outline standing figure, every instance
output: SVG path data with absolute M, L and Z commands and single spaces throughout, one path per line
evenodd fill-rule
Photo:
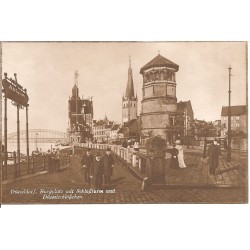
M 219 156 L 221 159 L 221 154 L 220 145 L 218 144 L 218 140 L 215 138 L 214 137 L 213 143 L 209 146 L 207 154 L 207 158 L 209 158 L 209 174 L 211 175 L 215 175 L 216 171 L 216 168 L 218 168 L 219 162 Z
M 55 154 L 55 171 L 59 171 L 60 167 L 60 151 L 58 147 Z
M 171 157 L 170 168 L 177 169 L 179 167 L 178 156 L 178 149 L 176 149 L 176 144 L 174 143 L 170 153 L 171 153 Z
M 53 150 L 51 154 L 52 164 L 51 163 L 52 167 L 52 172 L 55 172 L 56 167 L 55 169 L 56 165 L 56 152 L 54 147 Z
M 86 155 L 83 156 L 82 161 L 82 166 L 84 169 L 84 174 L 85 184 L 90 184 L 90 172 L 91 166 L 93 162 L 93 160 L 94 160 L 92 155 L 91 154 L 91 150 L 89 149 L 87 149 Z
M 95 158 L 92 163 L 90 170 L 90 176 L 92 184 L 91 186 L 95 185 L 94 186 L 95 189 L 102 189 L 103 177 L 103 161 L 101 160 L 101 156 L 99 152 L 97 152 Z
M 48 155 L 47 153 L 48 157 L 48 164 L 49 172 L 52 172 L 52 157 L 51 152 L 52 151 L 48 150 Z
M 104 167 L 104 178 L 105 184 L 108 184 L 110 181 L 111 177 L 113 173 L 114 163 L 114 159 L 112 155 L 111 154 L 111 149 L 109 148 L 107 148 L 106 153 L 103 157 L 102 159 Z
M 122 147 L 127 148 L 128 145 L 126 140 L 124 140 L 122 144 Z
M 134 149 L 135 151 L 139 151 L 139 142 L 135 141 L 134 145 Z
M 180 146 L 181 142 L 182 141 L 178 140 L 175 142 L 176 146 L 175 148 L 178 150 L 178 159 L 179 167 L 181 168 L 185 168 L 187 167 L 184 161 L 184 155 L 182 146 L 181 145 Z

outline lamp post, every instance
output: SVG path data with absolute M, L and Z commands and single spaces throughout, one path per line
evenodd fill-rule
M 228 141 L 227 158 L 227 162 L 231 162 L 231 71 L 232 69 L 230 65 L 228 69 L 229 71 L 229 92 L 228 90 L 229 95 L 229 99 L 228 114 Z

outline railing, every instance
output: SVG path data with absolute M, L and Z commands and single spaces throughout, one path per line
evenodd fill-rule
M 61 149 L 60 152 L 59 162 L 52 156 L 48 154 L 41 154 L 37 155 L 33 153 L 32 154 L 29 158 L 29 161 L 27 161 L 27 157 L 21 157 L 20 162 L 19 164 L 17 160 L 17 156 L 16 152 L 8 152 L 8 161 L 12 160 L 12 163 L 5 165 L 4 164 L 4 158 L 1 160 L 3 161 L 2 166 L 2 179 L 4 180 L 16 178 L 45 171 L 51 172 L 55 172 L 60 170 L 60 168 L 65 166 L 69 164 L 70 162 L 70 158 L 71 150 L 69 149 Z
M 110 148 L 116 158 L 119 162 L 121 162 L 122 166 L 128 166 L 131 168 L 138 168 L 139 172 L 143 174 L 146 174 L 146 164 L 147 158 L 146 153 L 144 149 L 140 149 L 140 151 L 136 151 L 132 148 L 125 148 L 120 145 L 97 144 L 87 143 L 79 143 L 74 148 L 74 154 L 80 156 L 84 155 L 84 148 L 91 148 L 94 153 L 93 153 L 94 155 L 96 151 L 104 151 L 108 148 Z

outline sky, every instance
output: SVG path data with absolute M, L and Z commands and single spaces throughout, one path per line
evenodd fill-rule
M 106 113 L 108 119 L 121 123 L 122 116 L 121 103 L 122 96 L 126 88 L 130 55 L 131 57 L 135 92 L 138 96 L 138 112 L 140 114 L 142 90 L 142 76 L 139 72 L 142 67 L 160 53 L 164 57 L 179 65 L 179 70 L 176 74 L 177 92 L 177 101 L 184 101 L 191 100 L 195 118 L 210 121 L 220 119 L 221 106 L 228 106 L 228 83 L 229 75 L 228 70 L 229 64 L 232 68 L 231 89 L 232 90 L 231 105 L 246 105 L 246 58 L 247 44 L 242 42 L 110 42 L 4 42 L 2 46 L 2 71 L 8 73 L 8 77 L 14 78 L 12 74 L 17 73 L 18 82 L 28 90 L 29 100 L 29 129 L 50 129 L 65 132 L 68 125 L 68 100 L 74 85 L 74 74 L 77 69 L 79 76 L 78 83 L 80 96 L 87 97 L 93 96 L 94 110 L 94 119 L 103 119 Z M 16 131 L 16 109 L 8 100 L 8 133 Z M 25 130 L 25 110 L 20 110 L 21 130 Z

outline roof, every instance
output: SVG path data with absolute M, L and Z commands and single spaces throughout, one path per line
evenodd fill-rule
M 121 127 L 118 131 L 117 133 L 120 134 L 118 133 L 123 133 L 124 131 L 124 127 Z
M 135 122 L 137 122 L 137 119 L 133 119 L 129 121 L 124 123 L 124 127 L 129 127 L 130 126 Z
M 125 97 L 130 98 L 131 98 L 135 97 L 134 92 L 133 78 L 132 74 L 131 61 L 130 59 L 128 73 L 128 78 L 126 90 Z
M 111 130 L 113 131 L 118 129 L 119 127 L 118 123 L 117 125 L 116 123 L 112 128 Z
M 246 105 L 239 105 L 237 106 L 231 106 L 230 111 L 231 109 L 231 115 L 235 116 L 238 115 L 246 115 Z M 228 114 L 228 106 L 224 106 L 222 107 L 221 116 L 227 116 Z
M 105 125 L 105 128 L 108 129 L 110 128 L 111 129 L 113 125 Z
M 169 67 L 175 69 L 177 72 L 179 68 L 179 66 L 178 65 L 164 57 L 159 54 L 158 55 L 145 65 L 141 68 L 140 73 L 141 74 L 146 70 L 150 68 L 157 67 Z
M 181 101 L 177 103 L 177 110 L 185 111 L 184 110 L 185 108 L 189 106 L 191 111 L 192 111 L 193 114 L 193 112 L 192 105 L 190 100 L 188 101 Z

